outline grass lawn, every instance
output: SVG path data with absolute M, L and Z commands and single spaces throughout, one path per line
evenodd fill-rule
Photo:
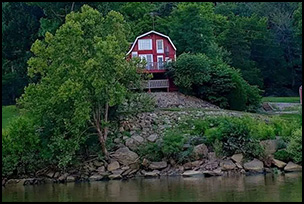
M 300 103 L 300 98 L 298 97 L 263 97 L 262 101 L 265 102 L 271 102 L 286 103 Z
M 9 106 L 2 106 L 2 129 L 5 129 L 9 123 L 14 118 L 19 114 L 17 109 L 15 105 L 11 105 Z

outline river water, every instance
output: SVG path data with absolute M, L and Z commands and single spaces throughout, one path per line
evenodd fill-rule
M 42 201 L 66 201 L 105 202 L 116 201 L 121 202 L 169 201 L 179 201 L 183 202 L 190 201 L 196 201 L 205 202 L 209 201 L 226 202 L 246 202 L 251 201 L 255 202 L 262 201 L 280 201 L 285 202 L 302 201 L 302 173 L 290 173 L 283 175 L 273 175 L 269 174 L 265 175 L 243 176 L 233 177 L 190 177 L 186 178 L 180 177 L 148 178 L 137 178 L 124 181 L 116 180 L 85 183 L 47 184 L 33 186 L 9 185 L 2 189 L 2 202 L 15 201 L 30 201 L 35 202 Z

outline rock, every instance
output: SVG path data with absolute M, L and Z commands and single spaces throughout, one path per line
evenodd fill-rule
M 102 173 L 100 172 L 105 172 L 105 168 L 106 167 L 102 166 L 98 168 L 97 171 L 97 172 Z
M 201 169 L 206 170 L 210 170 L 211 171 L 217 169 L 217 168 L 219 165 L 220 164 L 216 161 L 209 161 L 205 163 L 202 165 L 201 164 Z
M 150 162 L 150 161 L 144 158 L 142 162 L 142 166 L 147 167 L 149 166 Z
M 119 138 L 115 138 L 114 141 L 114 143 L 118 144 L 122 142 L 121 141 Z
M 93 163 L 94 166 L 99 167 L 103 166 L 104 164 L 104 163 L 97 160 L 96 159 Z
M 244 154 L 239 153 L 241 154 L 235 154 L 230 158 L 237 163 L 241 164 L 242 163 L 243 155 Z
M 284 169 L 284 171 L 288 172 L 301 171 L 302 171 L 302 166 L 296 164 L 292 162 L 288 162 Z
M 66 178 L 67 182 L 74 182 L 76 180 L 74 176 L 69 176 Z
M 193 152 L 195 156 L 195 157 L 197 160 L 205 157 L 208 157 L 208 149 L 206 145 L 205 144 L 202 144 L 195 146 L 193 150 Z
M 198 167 L 204 163 L 204 161 L 198 161 L 200 160 L 191 162 L 192 168 L 194 167 Z
M 147 172 L 143 170 L 141 173 L 146 177 L 155 177 L 159 176 L 160 172 L 159 170 L 154 170 L 151 172 Z
M 236 163 L 234 164 L 238 167 L 236 168 L 243 169 L 242 165 L 238 163 Z
M 120 167 L 119 163 L 116 161 L 111 162 L 107 167 L 108 172 L 109 171 L 113 171 L 119 169 Z
M 68 175 L 68 173 L 66 173 L 62 175 L 58 178 L 59 183 L 60 182 L 64 182 L 66 179 Z
M 128 166 L 124 166 L 120 169 L 125 170 L 127 170 L 131 168 Z
M 112 174 L 107 177 L 112 180 L 116 179 L 120 179 L 123 177 L 119 174 Z
M 158 136 L 157 134 L 153 134 L 151 135 L 146 139 L 151 142 L 155 142 L 157 140 Z
M 212 171 L 203 171 L 203 174 L 206 176 L 222 176 L 223 175 L 223 171 L 222 173 L 221 168 L 218 168 Z
M 275 159 L 273 159 L 272 162 L 272 164 L 279 168 L 284 168 L 286 165 L 286 163 L 282 161 Z
M 135 139 L 129 138 L 127 139 L 126 140 L 125 145 L 132 150 L 135 150 L 139 147 L 138 146 L 134 140 Z
M 143 137 L 139 136 L 132 136 L 132 140 L 133 138 L 136 142 L 137 143 L 142 144 L 144 141 Z
M 200 175 L 203 175 L 202 171 L 198 171 L 188 170 L 189 171 L 185 171 L 182 175 L 188 177 Z
M 209 152 L 208 155 L 208 160 L 213 161 L 217 159 L 216 154 L 215 152 Z
M 273 139 L 275 140 L 264 140 L 259 143 L 264 147 L 265 151 L 266 156 L 267 155 L 275 153 L 278 149 L 279 140 L 277 139 Z
M 152 162 L 149 166 L 150 169 L 163 169 L 167 167 L 167 162 L 161 161 L 163 162 Z
M 192 168 L 192 162 L 187 162 L 189 163 L 185 163 L 183 166 L 185 170 L 193 169 Z
M 255 172 L 259 172 L 259 173 L 263 172 L 264 166 L 263 162 L 257 159 L 253 159 L 252 161 L 245 163 L 244 162 L 244 166 L 243 164 L 245 170 Z
M 8 179 L 4 178 L 2 180 L 2 186 L 5 186 L 7 180 Z
M 56 172 L 53 177 L 54 178 L 58 178 L 60 174 L 59 172 Z
M 236 165 L 230 160 L 225 160 L 221 162 L 222 171 L 223 170 L 232 170 L 236 168 Z
M 51 171 L 49 172 L 45 175 L 49 178 L 53 178 L 55 174 L 55 172 Z
M 129 150 L 129 148 L 125 147 L 123 148 L 121 148 L 115 151 L 115 153 L 111 156 L 114 158 L 120 163 L 127 166 L 128 165 L 132 164 L 133 163 L 137 162 L 138 158 L 138 155 L 134 152 Z
M 103 175 L 95 174 L 89 177 L 90 182 L 91 181 L 99 181 L 103 179 Z

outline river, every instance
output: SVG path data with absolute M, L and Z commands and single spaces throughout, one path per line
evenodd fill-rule
M 76 202 L 80 201 L 91 202 L 109 202 L 113 201 L 134 202 L 159 201 L 163 202 L 168 201 L 177 201 L 184 202 L 188 201 L 213 202 L 243 202 L 254 201 L 252 202 L 266 201 L 270 202 L 274 201 L 289 202 L 302 201 L 302 173 L 290 173 L 283 175 L 273 175 L 269 174 L 265 175 L 241 176 L 235 177 L 175 177 L 153 178 L 149 179 L 145 178 L 136 178 L 125 181 L 116 180 L 85 183 L 45 184 L 33 186 L 11 185 L 2 188 L 2 202 L 8 202 L 12 201 L 17 202 L 31 201 L 33 202 L 44 201 L 72 201 Z

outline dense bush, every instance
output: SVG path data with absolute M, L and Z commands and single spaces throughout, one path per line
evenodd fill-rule
M 260 90 L 255 86 L 249 85 L 242 77 L 239 71 L 231 67 L 220 59 L 216 58 L 217 59 L 210 58 L 203 54 L 183 54 L 178 57 L 177 62 L 172 64 L 171 72 L 174 78 L 174 81 L 181 91 L 187 94 L 192 94 L 219 106 L 225 108 L 240 110 L 255 111 L 259 106 L 261 102 Z
M 278 150 L 278 151 L 274 153 L 274 158 L 282 161 L 287 162 L 289 161 L 291 156 L 290 155 L 285 149 L 281 149 L 283 150 Z
M 161 150 L 161 144 L 155 143 L 148 143 L 148 144 L 140 146 L 136 153 L 138 153 L 140 157 L 145 158 L 151 161 L 161 161 L 163 157 L 163 152 Z
M 302 164 L 302 127 L 293 132 L 289 143 L 287 147 L 287 151 L 294 162 Z
M 42 164 L 42 159 L 40 155 L 41 147 L 41 142 L 39 138 L 39 132 L 37 132 L 33 121 L 25 116 L 22 116 L 15 119 L 8 127 L 5 132 L 2 132 L 2 176 L 21 174 L 32 173 L 39 168 Z

